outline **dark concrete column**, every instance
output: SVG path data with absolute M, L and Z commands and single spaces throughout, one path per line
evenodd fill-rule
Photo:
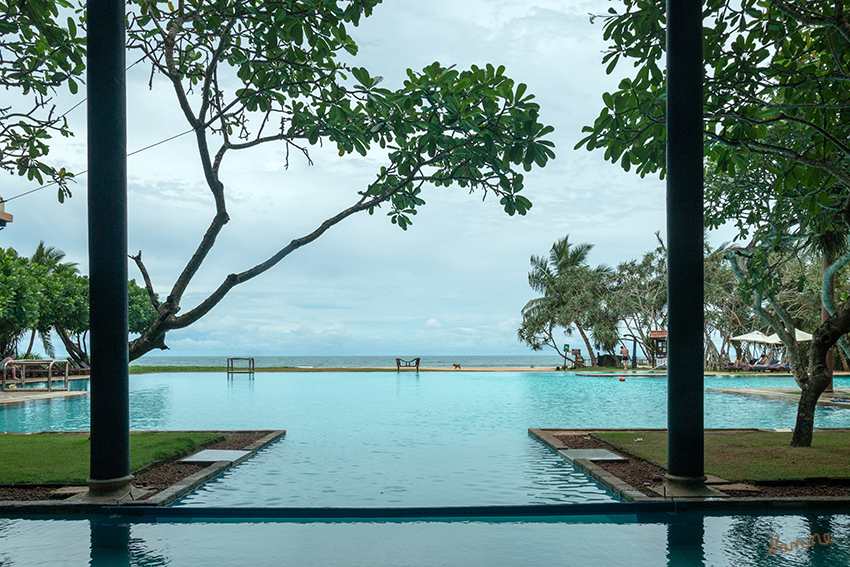
M 668 259 L 668 480 L 701 485 L 704 478 L 703 400 L 703 343 L 704 321 L 703 298 L 703 126 L 702 2 L 698 0 L 667 0 L 667 235 Z
M 87 68 L 88 110 L 88 212 L 90 279 L 91 431 L 90 492 L 94 495 L 123 490 L 131 481 L 129 463 L 128 303 L 126 144 L 126 108 L 124 4 L 122 0 L 89 0 L 88 6 Z

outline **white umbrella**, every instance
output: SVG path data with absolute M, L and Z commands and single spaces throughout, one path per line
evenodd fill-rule
M 795 328 L 795 337 L 797 341 L 809 341 L 812 339 L 812 335 L 810 334 Z M 767 337 L 767 342 L 771 344 L 777 344 L 781 343 L 781 339 L 779 337 L 776 333 Z
M 766 343 L 770 342 L 768 337 L 763 333 L 759 331 L 754 331 L 749 333 L 730 338 L 731 340 L 738 341 L 757 342 L 762 343 Z

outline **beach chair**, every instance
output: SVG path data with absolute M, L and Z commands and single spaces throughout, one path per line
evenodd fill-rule
M 401 367 L 414 367 L 418 373 L 419 368 L 420 358 L 416 358 L 409 360 L 404 360 L 396 357 L 397 368 L 397 372 L 399 372 Z

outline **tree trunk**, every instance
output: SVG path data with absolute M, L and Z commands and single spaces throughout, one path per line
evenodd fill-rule
M 577 324 L 576 323 L 576 327 L 584 342 L 587 348 L 592 367 L 596 367 L 597 364 L 595 355 L 592 348 L 588 338 L 586 334 L 581 325 Z
M 798 447 L 810 447 L 812 442 L 814 422 L 814 414 L 818 398 L 831 382 L 832 373 L 828 363 L 827 355 L 832 349 L 838 339 L 850 329 L 850 298 L 838 310 L 815 330 L 811 343 L 809 370 L 808 375 L 801 385 L 802 389 L 794 432 L 792 437 L 791 446 Z
M 844 353 L 843 349 L 838 349 L 838 355 L 842 365 L 842 370 L 845 371 L 850 371 L 850 365 L 848 365 L 848 360 Z
M 811 372 L 811 376 L 804 385 L 799 402 L 795 427 L 791 443 L 792 447 L 810 447 L 813 439 L 814 413 L 819 397 L 830 383 L 831 375 L 824 361 L 823 365 L 815 371 Z
M 54 327 L 58 335 L 62 341 L 65 348 L 76 367 L 83 368 L 88 368 L 90 364 L 89 358 L 86 352 L 81 349 L 68 335 L 62 326 L 57 323 Z
M 34 346 L 34 342 L 37 331 L 34 328 L 32 331 L 30 340 L 28 348 L 23 358 L 27 357 L 31 354 L 33 346 Z

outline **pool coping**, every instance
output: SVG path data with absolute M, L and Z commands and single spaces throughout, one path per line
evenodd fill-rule
M 69 398 L 87 396 L 90 392 L 87 390 L 55 390 L 51 391 L 39 390 L 24 390 L 6 391 L 0 392 L 0 407 L 17 405 L 35 402 L 47 401 L 59 398 Z
M 233 430 L 229 431 L 209 430 L 210 433 L 234 434 L 256 432 L 267 432 L 265 436 L 244 448 L 246 454 L 232 461 L 218 461 L 162 490 L 146 499 L 134 500 L 125 500 L 126 496 L 120 499 L 74 500 L 0 501 L 0 516 L 86 514 L 99 513 L 106 507 L 117 506 L 135 508 L 159 508 L 168 506 L 234 466 L 246 461 L 271 444 L 285 436 L 286 430 Z M 195 453 L 202 451 L 205 447 L 199 447 Z
M 787 392 L 788 388 L 717 388 L 713 387 L 704 389 L 707 392 L 712 392 L 743 396 L 754 397 L 781 401 L 798 404 L 800 399 L 800 393 L 793 393 Z M 816 403 L 820 406 L 829 406 L 845 408 L 850 408 L 850 401 L 845 402 L 834 400 L 835 393 L 850 396 L 850 389 L 846 388 L 836 388 L 832 397 L 825 397 L 822 393 Z
M 777 498 L 755 497 L 712 497 L 690 498 L 660 496 L 656 497 L 647 496 L 634 487 L 587 459 L 575 459 L 572 464 L 621 500 L 620 504 L 632 504 L 675 503 L 686 504 L 688 509 L 707 511 L 727 511 L 762 509 L 781 511 L 812 509 L 837 509 L 850 508 L 850 497 L 840 496 L 812 496 Z M 554 432 L 566 433 L 571 432 L 590 433 L 600 431 L 667 431 L 663 428 L 529 428 L 528 434 L 563 458 L 560 452 L 568 448 L 554 436 Z M 758 430 L 757 428 L 742 428 L 741 431 Z M 707 429 L 704 431 L 713 431 L 716 429 Z
M 587 459 L 574 459 L 571 464 L 598 483 L 624 503 L 665 502 L 663 497 L 651 497 L 644 494 L 634 487 Z M 600 428 L 587 429 L 540 428 L 528 428 L 529 435 L 537 440 L 563 458 L 567 460 L 560 452 L 569 448 L 554 436 L 554 432 L 565 432 L 584 431 L 589 432 L 605 430 Z

